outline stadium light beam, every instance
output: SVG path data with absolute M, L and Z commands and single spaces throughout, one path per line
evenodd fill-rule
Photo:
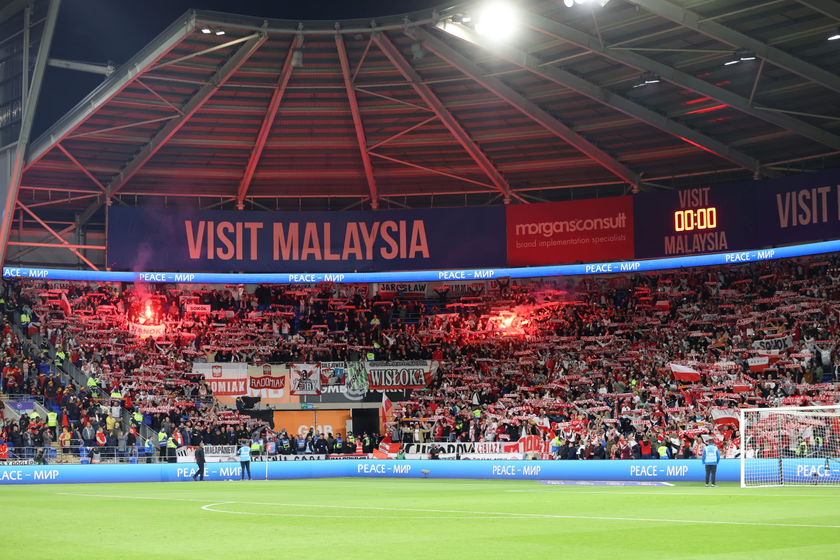
M 497 3 L 489 6 L 482 12 L 475 26 L 476 33 L 494 40 L 505 40 L 509 38 L 513 35 L 516 25 L 516 19 L 514 10 L 505 4 Z

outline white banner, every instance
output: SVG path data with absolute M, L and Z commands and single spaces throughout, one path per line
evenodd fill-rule
M 321 369 L 320 364 L 290 364 L 291 395 L 298 396 L 319 396 L 321 393 Z
M 775 350 L 773 349 L 782 350 L 793 347 L 793 338 L 789 334 L 788 336 L 775 338 L 771 338 L 759 340 L 755 340 L 752 344 L 754 349 L 769 350 Z
M 248 369 L 246 364 L 240 363 L 193 363 L 193 373 L 203 375 L 205 380 L 209 382 L 214 395 L 219 396 L 242 396 L 248 394 Z
M 421 389 L 426 388 L 437 372 L 439 362 L 430 360 L 407 360 L 409 361 L 373 362 L 365 362 L 364 366 L 368 376 L 370 390 L 385 390 L 392 391 L 408 389 Z
M 144 325 L 128 322 L 129 331 L 136 337 L 143 338 L 164 336 L 165 332 L 165 325 Z

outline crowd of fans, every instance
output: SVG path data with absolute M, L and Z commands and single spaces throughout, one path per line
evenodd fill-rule
M 53 428 L 31 420 L 4 424 L 2 435 L 16 446 L 45 445 L 66 435 L 65 441 L 96 445 L 103 437 L 108 447 L 133 446 L 137 428 L 119 424 L 119 406 L 175 440 L 177 445 L 236 444 L 265 424 L 220 405 L 202 377 L 191 374 L 195 362 L 271 363 L 424 359 L 440 364 L 431 385 L 399 403 L 388 429 L 393 442 L 472 442 L 492 450 L 494 444 L 537 435 L 551 454 L 560 459 L 614 459 L 697 456 L 704 438 L 715 440 L 726 458 L 737 455 L 741 435 L 731 413 L 741 407 L 834 404 L 839 402 L 840 356 L 836 350 L 840 320 L 840 273 L 838 255 L 740 265 L 597 277 L 548 279 L 523 286 L 500 282 L 492 296 L 476 291 L 466 298 L 442 296 L 426 302 L 367 295 L 367 286 L 321 285 L 314 288 L 261 284 L 250 294 L 242 285 L 215 289 L 178 290 L 164 285 L 54 284 L 37 280 L 6 280 L 3 289 L 2 389 L 7 393 L 43 396 L 48 409 L 60 412 Z M 774 441 L 772 435 L 746 434 L 760 455 L 795 453 L 797 440 Z M 62 385 L 51 372 L 69 362 L 94 380 L 89 386 Z M 10 325 L 18 312 L 26 335 L 42 335 L 41 346 L 15 334 Z M 163 336 L 140 338 L 132 326 L 163 325 Z M 675 378 L 669 365 L 678 364 L 697 372 L 691 381 Z M 309 434 L 312 448 L 329 434 Z M 840 433 L 829 425 L 825 436 L 836 438 Z M 46 351 L 50 344 L 58 351 L 53 361 Z

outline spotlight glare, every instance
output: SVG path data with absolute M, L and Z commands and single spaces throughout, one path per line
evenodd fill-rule
M 476 32 L 484 36 L 497 40 L 504 40 L 508 38 L 513 34 L 515 25 L 515 13 L 511 8 L 503 4 L 493 4 L 486 9 L 481 15 L 478 22 L 475 27 Z
M 570 8 L 574 6 L 574 0 L 564 0 L 564 2 L 565 6 Z

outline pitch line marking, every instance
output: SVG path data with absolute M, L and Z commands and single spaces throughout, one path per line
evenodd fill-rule
M 365 506 L 350 506 L 252 502 L 237 501 L 229 501 L 208 505 L 259 505 L 330 509 L 371 510 L 382 511 L 433 513 L 460 513 L 473 515 L 492 516 L 483 519 L 570 519 L 669 523 L 751 526 L 802 528 L 821 528 L 840 529 L 840 525 L 826 525 L 742 522 L 703 520 L 662 519 L 652 518 L 633 518 L 598 516 L 585 516 L 538 514 L 507 512 L 488 512 L 402 508 L 392 508 Z M 198 502 L 206 504 L 207 500 L 149 497 L 80 494 L 72 493 L 55 493 L 60 495 L 125 499 L 140 499 L 166 501 Z M 256 514 L 248 512 L 221 512 L 236 514 Z
M 293 517 L 318 518 L 362 519 L 375 519 L 382 520 L 388 518 L 383 516 L 367 516 L 345 515 L 316 515 L 300 514 L 278 513 L 268 513 L 250 512 L 232 511 L 213 509 L 214 506 L 235 504 L 240 502 L 222 502 L 220 503 L 210 504 L 200 507 L 204 511 L 220 513 L 243 515 L 270 516 Z M 410 520 L 423 519 L 448 520 L 453 519 L 471 519 L 494 520 L 523 519 L 516 514 L 511 514 L 512 516 L 505 517 L 504 514 L 494 514 L 493 518 L 485 515 L 477 516 L 448 516 L 446 517 L 434 516 L 409 517 Z

